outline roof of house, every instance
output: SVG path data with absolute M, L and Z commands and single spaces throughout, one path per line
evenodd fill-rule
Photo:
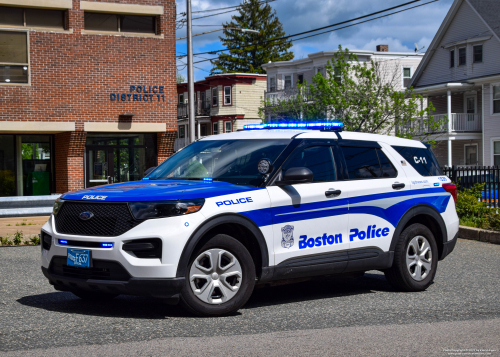
M 471 5 L 487 24 L 490 28 L 496 35 L 500 40 L 500 20 L 499 22 L 500 14 L 500 0 L 468 0 L 469 4 Z
M 434 52 L 438 47 L 448 28 L 451 24 L 461 4 L 465 2 L 470 5 L 479 17 L 492 32 L 496 38 L 500 41 L 500 23 L 498 19 L 500 18 L 500 0 L 455 0 L 452 4 L 446 16 L 433 39 L 409 84 L 408 87 L 414 86 L 417 81 L 430 60 Z

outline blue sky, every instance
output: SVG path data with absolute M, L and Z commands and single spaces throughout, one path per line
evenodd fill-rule
M 376 44 L 388 44 L 390 51 L 407 52 L 414 52 L 414 43 L 418 43 L 419 48 L 425 47 L 424 52 L 434 36 L 454 0 L 440 0 L 428 5 L 345 29 L 294 42 L 292 50 L 295 55 L 295 59 L 304 58 L 309 54 L 320 51 L 336 49 L 339 44 L 350 49 L 356 49 L 375 50 Z M 387 8 L 411 1 L 409 0 L 277 0 L 269 4 L 276 10 L 278 17 L 283 24 L 285 32 L 291 34 L 309 30 L 350 19 Z M 193 21 L 193 34 L 219 28 L 221 24 L 231 20 L 231 16 L 238 12 L 231 12 Z M 194 53 L 208 51 L 223 48 L 219 38 L 223 31 L 213 33 L 193 38 Z M 193 12 L 238 5 L 241 0 L 192 0 L 192 8 Z M 195 65 L 195 80 L 200 80 L 209 74 L 212 65 L 208 61 Z M 187 50 L 186 40 L 177 41 L 177 54 L 185 54 Z M 185 58 L 177 61 L 178 69 L 186 77 Z M 177 1 L 177 13 L 186 12 L 186 1 Z M 176 37 L 181 37 L 187 35 L 185 27 L 177 30 Z M 204 12 L 202 13 L 193 13 L 193 18 L 213 14 L 218 12 Z M 195 61 L 216 57 L 212 55 L 195 56 Z M 429 0 L 423 0 L 419 3 L 424 3 Z

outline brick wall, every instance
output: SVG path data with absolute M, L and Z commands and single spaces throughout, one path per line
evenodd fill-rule
M 151 37 L 144 36 L 138 37 L 131 36 L 82 33 L 84 25 L 84 12 L 80 8 L 80 0 L 73 0 L 73 9 L 68 11 L 68 30 L 56 32 L 40 31 L 29 31 L 31 85 L 0 85 L 0 121 L 52 121 L 75 122 L 77 132 L 83 131 L 85 122 L 117 122 L 120 114 L 133 113 L 132 123 L 165 123 L 167 133 L 160 134 L 161 139 L 173 137 L 176 127 L 176 91 L 175 29 L 176 5 L 174 0 L 104 0 L 100 1 L 125 4 L 160 5 L 164 7 L 164 15 L 157 17 L 159 35 Z M 57 192 L 83 188 L 83 155 L 81 139 L 86 133 L 74 134 L 67 133 L 55 135 Z M 110 101 L 110 93 L 130 93 L 130 85 L 164 86 L 164 102 Z M 159 160 L 171 154 L 173 147 L 173 140 L 158 140 Z

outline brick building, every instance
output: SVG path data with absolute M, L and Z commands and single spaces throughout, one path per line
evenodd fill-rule
M 259 111 L 266 87 L 266 74 L 237 73 L 210 75 L 203 80 L 195 82 L 195 121 L 197 138 L 217 134 L 235 131 L 242 129 L 244 124 L 250 124 L 261 123 Z M 188 143 L 189 132 L 188 123 L 188 94 L 187 83 L 178 83 L 177 88 L 178 102 L 177 106 L 178 134 L 175 145 L 176 149 L 183 147 Z
M 174 0 L 111 0 L 91 1 L 69 0 L 0 0 L 0 196 L 24 196 L 60 193 L 103 184 L 110 175 L 116 183 L 141 179 L 145 170 L 160 163 L 172 153 L 177 128 L 176 107 L 177 100 L 175 50 L 175 30 L 176 8 Z

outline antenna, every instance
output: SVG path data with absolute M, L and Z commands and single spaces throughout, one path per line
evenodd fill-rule
M 414 43 L 415 47 L 415 53 L 418 52 L 419 48 L 418 50 L 418 44 L 416 43 Z

